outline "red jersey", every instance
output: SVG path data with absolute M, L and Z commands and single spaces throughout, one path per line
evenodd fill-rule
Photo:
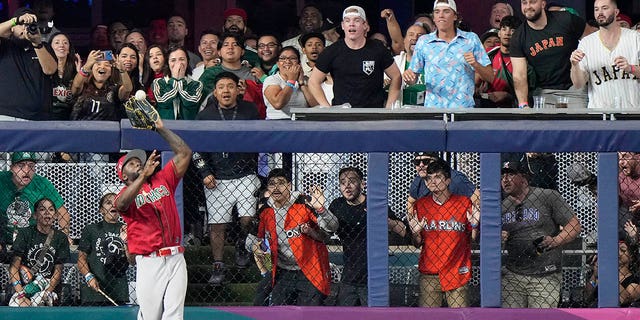
M 147 255 L 161 248 L 180 245 L 182 240 L 181 227 L 174 195 L 180 179 L 175 172 L 175 165 L 172 159 L 165 167 L 154 175 L 144 184 L 127 210 L 121 213 L 127 226 L 128 249 L 133 254 Z M 121 194 L 128 188 L 124 187 L 115 200 L 116 204 Z
M 443 291 L 449 291 L 465 285 L 471 279 L 471 226 L 467 217 L 467 212 L 471 212 L 471 202 L 468 197 L 452 194 L 448 200 L 442 205 L 436 203 L 431 195 L 418 199 L 415 205 L 415 213 L 419 221 L 424 219 L 427 223 L 421 233 L 423 244 L 419 264 L 419 271 L 424 274 L 437 274 Z
M 328 249 L 324 243 L 314 240 L 309 236 L 300 232 L 299 227 L 302 224 L 311 221 L 317 225 L 317 218 L 305 204 L 294 203 L 287 212 L 284 229 L 287 234 L 288 241 L 299 267 L 308 280 L 321 292 L 325 295 L 330 295 L 330 273 L 328 253 Z M 276 227 L 275 211 L 271 208 L 266 208 L 260 215 L 260 220 L 257 238 L 265 239 L 265 233 L 269 233 L 273 266 L 272 271 L 272 282 L 275 281 L 278 259 L 278 237 Z
M 494 79 L 489 88 L 486 92 L 496 92 L 501 91 L 512 92 L 513 88 L 511 88 L 510 84 L 508 79 L 512 78 L 513 71 L 513 67 L 511 64 L 511 59 L 509 55 L 505 55 L 501 52 L 499 47 L 496 47 L 497 52 L 492 60 L 492 66 L 494 73 Z

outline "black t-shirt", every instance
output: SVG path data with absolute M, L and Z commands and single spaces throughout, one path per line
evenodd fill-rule
M 345 283 L 359 285 L 366 285 L 368 272 L 367 255 L 367 214 L 366 201 L 357 205 L 350 205 L 344 197 L 339 197 L 330 204 L 329 209 L 337 218 L 339 222 L 339 227 L 337 233 L 343 246 L 344 269 L 341 280 Z M 398 219 L 393 212 L 389 209 L 388 217 L 395 220 Z
M 548 22 L 543 30 L 533 30 L 525 21 L 515 32 L 512 38 L 510 46 L 511 57 L 524 57 L 533 68 L 536 75 L 538 88 L 549 89 L 560 89 L 565 90 L 572 86 L 570 75 L 571 66 L 569 59 L 572 52 L 577 48 L 579 40 L 584 31 L 586 21 L 568 12 L 546 12 Z
M 204 163 L 195 162 L 199 174 L 202 178 L 212 173 L 215 178 L 224 180 L 235 179 L 256 173 L 258 153 L 234 153 L 219 152 L 215 153 L 201 153 Z M 259 117 L 256 105 L 250 102 L 244 101 L 239 101 L 235 108 L 219 108 L 216 98 L 211 97 L 208 101 L 205 108 L 197 114 L 195 120 L 223 120 L 227 121 L 236 120 L 258 120 Z
M 23 40 L 1 38 L 0 44 L 0 115 L 16 117 L 31 120 L 47 119 L 51 104 L 52 93 L 51 77 L 44 74 L 37 55 L 30 42 Z M 42 43 L 56 60 L 55 56 L 49 44 Z
M 364 47 L 357 50 L 350 49 L 342 39 L 325 49 L 319 56 L 316 63 L 316 68 L 321 71 L 332 75 L 334 82 L 333 90 L 335 94 L 331 105 L 338 105 L 349 102 L 353 108 L 384 108 L 384 89 L 383 91 L 384 70 L 394 63 L 393 57 L 390 51 L 383 46 L 379 41 L 367 41 Z
M 84 90 L 94 90 L 86 96 L 82 93 L 80 94 L 71 114 L 71 120 L 84 120 L 117 121 L 121 119 L 124 112 L 124 108 L 119 98 L 119 93 L 120 85 L 105 85 L 102 89 L 97 89 L 93 86 L 84 88 Z

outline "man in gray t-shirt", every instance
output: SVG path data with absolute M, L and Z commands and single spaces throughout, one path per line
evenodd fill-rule
M 519 162 L 504 162 L 501 171 L 501 183 L 505 196 L 502 205 L 502 238 L 507 252 L 502 284 L 503 298 L 503 306 L 521 308 L 531 307 L 543 308 L 558 307 L 561 282 L 561 246 L 574 240 L 580 234 L 581 226 L 574 212 L 557 191 L 553 190 L 530 187 L 528 179 L 531 172 Z

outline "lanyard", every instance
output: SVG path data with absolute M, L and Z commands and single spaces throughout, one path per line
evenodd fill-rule
M 217 110 L 218 110 L 221 120 L 227 120 L 224 115 L 222 111 L 220 106 L 218 106 Z M 238 108 L 237 106 L 238 105 L 234 106 L 234 111 L 231 120 L 235 120 L 237 116 L 237 112 Z

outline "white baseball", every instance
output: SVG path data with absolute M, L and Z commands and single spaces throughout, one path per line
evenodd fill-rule
M 138 90 L 135 94 L 135 98 L 138 100 L 144 100 L 146 97 L 146 93 L 142 90 Z

